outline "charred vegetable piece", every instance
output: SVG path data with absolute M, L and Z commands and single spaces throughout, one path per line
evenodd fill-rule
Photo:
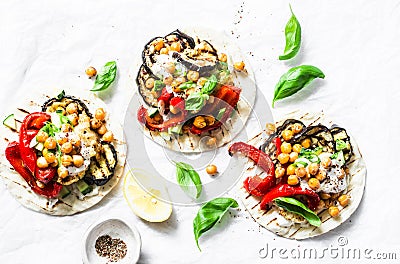
M 335 151 L 334 140 L 330 130 L 325 126 L 324 126 L 320 124 L 315 126 L 309 126 L 305 131 L 304 129 L 302 133 L 295 135 L 291 141 L 292 144 L 303 142 L 301 141 L 308 138 L 311 140 L 311 148 L 322 147 L 324 152 L 329 152 L 334 153 Z
M 352 155 L 352 146 L 350 140 L 350 138 L 347 133 L 345 129 L 340 127 L 334 127 L 330 129 L 330 130 L 334 140 L 335 140 L 335 152 L 342 151 L 343 151 L 343 155 L 347 163 L 349 161 Z
M 101 142 L 102 147 L 102 151 L 98 157 L 93 157 L 90 165 L 88 169 L 84 178 L 85 182 L 90 185 L 95 184 L 98 186 L 104 185 L 113 177 L 117 163 L 117 154 L 115 149 L 113 145 L 109 143 L 105 142 Z
M 196 60 L 189 57 L 176 52 L 174 52 L 172 56 L 180 63 L 186 68 L 191 71 L 195 71 L 199 72 L 200 76 L 203 76 L 211 72 L 217 68 L 219 66 L 218 65 L 215 61 L 214 63 L 210 63 L 207 65 L 201 66 Z M 200 62 L 204 63 L 204 60 Z
M 136 82 L 138 87 L 139 94 L 141 95 L 143 99 L 146 104 L 152 107 L 157 107 L 157 102 L 158 104 L 157 98 L 159 95 L 158 93 L 146 87 L 146 81 L 151 78 L 155 81 L 159 80 L 159 78 L 153 74 L 152 74 L 150 70 L 144 66 L 144 63 L 140 68 L 138 74 L 136 78 Z
M 46 101 L 42 106 L 42 112 L 56 112 L 57 107 L 62 106 L 66 107 L 67 106 L 71 103 L 76 103 L 78 108 L 78 113 L 80 113 L 85 112 L 88 117 L 92 118 L 92 115 L 89 110 L 85 103 L 79 99 L 75 97 L 67 95 L 62 95 L 61 93 L 60 95 L 54 98 L 52 98 Z

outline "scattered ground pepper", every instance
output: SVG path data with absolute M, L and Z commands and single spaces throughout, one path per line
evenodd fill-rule
M 122 240 L 118 238 L 114 239 L 112 238 L 108 235 L 104 235 L 99 237 L 98 237 L 95 243 L 95 247 L 96 251 L 99 256 L 107 258 L 109 262 L 116 262 L 122 259 L 126 256 L 127 252 L 127 248 L 126 243 Z

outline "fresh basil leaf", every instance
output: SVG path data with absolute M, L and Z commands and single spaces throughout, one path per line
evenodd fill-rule
M 300 48 L 301 44 L 301 27 L 299 22 L 294 14 L 290 5 L 289 5 L 292 16 L 291 17 L 287 23 L 285 29 L 285 35 L 286 43 L 284 51 L 284 54 L 279 56 L 279 60 L 287 60 L 293 58 L 298 52 Z
M 96 77 L 93 88 L 89 91 L 102 91 L 106 89 L 112 84 L 116 77 L 117 71 L 116 61 L 110 61 L 105 64 L 101 71 Z
M 45 124 L 40 130 L 47 133 L 49 136 L 54 137 L 56 132 L 57 133 L 60 132 L 59 128 L 57 128 L 54 124 L 50 122 L 46 122 Z
M 272 103 L 272 107 L 274 107 L 275 102 L 282 99 L 290 96 L 296 93 L 302 89 L 306 86 L 316 78 L 325 78 L 324 74 L 321 70 L 316 67 L 309 65 L 302 65 L 290 69 L 290 70 L 283 75 L 281 77 L 275 88 L 274 97 Z
M 333 159 L 337 160 L 342 166 L 344 165 L 346 161 L 345 160 L 343 151 L 341 151 L 343 150 L 339 151 L 331 155 L 330 158 Z
M 205 83 L 202 89 L 201 90 L 203 94 L 207 94 L 208 95 L 212 93 L 216 87 L 218 80 L 216 76 L 215 75 L 211 75 Z
M 55 97 L 59 100 L 63 99 L 65 95 L 65 91 L 63 89 L 62 92 Z
M 187 194 L 191 197 L 193 198 L 197 198 L 200 196 L 202 189 L 202 185 L 199 174 L 196 172 L 192 166 L 186 163 L 182 162 L 175 162 L 176 166 L 176 172 L 177 180 L 180 186 L 185 192 Z
M 153 90 L 156 91 L 161 91 L 165 86 L 165 84 L 160 80 L 155 80 L 154 83 Z
M 304 205 L 304 204 L 297 200 L 293 198 L 289 197 L 280 197 L 275 199 L 274 198 L 274 202 L 280 207 L 288 211 L 302 216 L 312 225 L 318 227 L 322 224 L 321 220 L 316 213 L 311 210 Z
M 347 143 L 344 141 L 340 139 L 337 139 L 336 142 L 336 150 L 339 151 L 346 149 L 347 149 Z
M 195 92 L 195 93 L 190 94 L 186 100 L 185 101 L 185 110 L 197 111 L 201 109 L 202 109 L 209 97 L 207 94 L 203 94 L 199 92 Z
M 183 83 L 180 85 L 179 86 L 180 89 L 183 90 L 194 88 L 198 85 L 192 81 L 188 81 L 188 82 Z
M 202 234 L 211 229 L 222 217 L 228 210 L 230 208 L 236 208 L 239 206 L 236 200 L 230 198 L 226 198 L 222 197 L 220 198 L 216 198 L 204 204 L 199 210 L 196 216 L 193 221 L 193 228 L 196 244 L 201 252 L 199 245 L 199 241 L 198 241 Z
M 221 120 L 224 115 L 226 111 L 226 110 L 225 106 L 224 108 L 220 109 L 217 115 L 216 119 L 217 121 Z
M 69 124 L 73 125 L 72 124 L 71 120 L 67 117 L 63 115 L 63 111 L 61 110 L 56 110 L 56 112 L 60 119 L 60 123 L 63 124 Z
M 317 147 L 314 149 L 310 149 L 302 148 L 299 154 L 299 157 L 305 158 L 314 163 L 320 163 L 320 160 L 318 156 L 322 151 L 323 150 L 322 147 Z

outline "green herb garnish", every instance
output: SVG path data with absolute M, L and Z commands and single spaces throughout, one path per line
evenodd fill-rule
M 199 245 L 199 241 L 198 241 L 202 234 L 211 229 L 222 217 L 228 210 L 230 208 L 236 208 L 239 206 L 236 200 L 229 198 L 216 198 L 204 204 L 199 210 L 196 216 L 193 221 L 193 228 L 196 244 L 201 252 Z
M 347 143 L 344 141 L 340 139 L 337 139 L 335 143 L 336 145 L 336 150 L 339 151 L 346 149 L 347 149 Z
M 202 89 L 201 90 L 203 94 L 207 94 L 208 95 L 212 93 L 215 89 L 218 81 L 217 77 L 215 75 L 211 75 L 210 77 L 205 83 Z
M 302 65 L 290 69 L 290 70 L 283 75 L 281 77 L 275 88 L 274 97 L 272 103 L 272 107 L 274 107 L 275 102 L 282 99 L 290 96 L 296 93 L 302 89 L 306 86 L 316 78 L 320 78 L 324 79 L 325 77 L 324 73 L 316 67 L 309 65 Z
M 116 77 L 117 71 L 116 61 L 111 61 L 106 63 L 103 67 L 101 71 L 96 77 L 93 88 L 89 91 L 102 91 L 106 89 L 112 84 Z
M 64 98 L 65 96 L 65 92 L 63 89 L 62 92 L 55 97 L 59 100 L 60 100 Z
M 153 90 L 156 91 L 161 91 L 165 86 L 165 84 L 160 80 L 155 80 L 154 83 Z
M 191 197 L 193 198 L 197 198 L 200 196 L 202 189 L 202 185 L 199 174 L 196 172 L 192 166 L 186 163 L 182 162 L 175 162 L 176 166 L 176 174 L 177 180 L 179 184 L 183 191 Z
M 185 110 L 197 111 L 201 109 L 205 104 L 209 97 L 207 94 L 204 94 L 200 92 L 197 92 L 190 94 L 186 100 L 185 101 Z
M 284 54 L 279 56 L 279 60 L 287 60 L 293 58 L 298 52 L 300 48 L 301 44 L 301 26 L 293 12 L 291 6 L 289 5 L 292 16 L 291 17 L 287 23 L 285 29 L 285 35 L 286 43 L 284 51 Z
M 280 207 L 288 211 L 302 216 L 312 225 L 318 227 L 322 224 L 321 220 L 316 213 L 311 210 L 304 205 L 304 204 L 297 200 L 293 198 L 289 197 L 280 197 L 275 199 L 274 198 L 274 202 Z

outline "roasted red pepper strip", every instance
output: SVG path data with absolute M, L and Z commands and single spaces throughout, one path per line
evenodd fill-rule
M 275 198 L 282 197 L 291 197 L 295 195 L 305 195 L 308 199 L 308 206 L 311 210 L 315 210 L 318 206 L 320 200 L 319 196 L 315 191 L 308 189 L 306 189 L 300 186 L 292 186 L 288 184 L 279 184 L 274 188 L 267 193 L 263 198 L 260 205 L 260 209 L 265 210 L 267 209 L 269 203 L 273 201 Z
M 239 152 L 252 160 L 262 169 L 266 172 L 267 176 L 262 179 L 257 175 L 252 177 L 248 177 L 244 182 L 244 186 L 249 193 L 256 196 L 262 196 L 266 194 L 270 188 L 274 187 L 276 182 L 275 175 L 275 171 L 274 164 L 271 159 L 267 154 L 251 145 L 247 144 L 243 142 L 235 142 L 229 149 L 229 155 Z
M 280 153 L 281 155 L 281 139 L 279 137 L 275 137 L 273 141 L 276 147 L 276 155 L 277 157 Z
M 19 142 L 21 157 L 25 165 L 34 176 L 37 179 L 45 184 L 49 182 L 55 177 L 56 173 L 56 168 L 50 167 L 45 169 L 41 169 L 36 166 L 37 157 L 34 149 L 30 147 L 31 140 L 35 137 L 39 130 L 43 127 L 45 123 L 51 119 L 50 115 L 46 113 L 40 112 L 36 112 L 26 116 L 21 126 L 19 136 Z
M 22 158 L 21 159 L 20 147 L 18 142 L 14 141 L 14 142 L 9 143 L 5 151 L 6 158 L 17 172 L 22 176 L 31 188 L 35 193 L 46 197 L 51 198 L 57 197 L 62 188 L 62 185 L 52 181 L 48 183 L 42 189 L 38 186 L 36 181 L 32 174 L 24 165 Z
M 170 99 L 173 97 L 173 94 L 168 92 L 166 88 L 164 87 L 162 90 L 160 97 L 156 100 L 161 101 L 159 100 L 164 101 L 164 102 L 167 108 L 167 104 L 168 106 L 169 104 Z

